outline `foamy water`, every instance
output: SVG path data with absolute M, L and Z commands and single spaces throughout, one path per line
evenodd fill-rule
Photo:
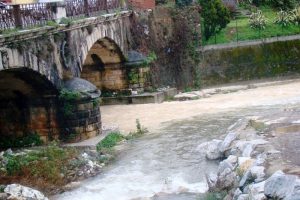
M 217 161 L 206 161 L 204 154 L 204 146 L 200 144 L 217 137 L 224 133 L 229 126 L 241 118 L 274 111 L 285 108 L 285 106 L 277 106 L 273 107 L 263 106 L 265 107 L 251 108 L 223 113 L 213 114 L 165 124 L 158 132 L 147 135 L 122 145 L 122 151 L 118 157 L 116 162 L 107 167 L 105 171 L 100 175 L 83 182 L 80 188 L 58 195 L 53 199 L 64 200 L 141 200 L 147 199 L 158 200 L 190 200 L 207 191 L 207 187 L 204 174 L 217 171 Z

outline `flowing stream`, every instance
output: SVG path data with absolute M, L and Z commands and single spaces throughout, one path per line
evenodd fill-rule
M 103 173 L 91 179 L 85 180 L 80 188 L 59 195 L 54 199 L 67 200 L 140 200 L 146 199 L 157 200 L 179 200 L 202 199 L 200 195 L 207 191 L 207 187 L 205 179 L 205 173 L 216 172 L 218 163 L 215 161 L 206 161 L 203 151 L 200 144 L 218 137 L 226 132 L 226 129 L 238 119 L 257 113 L 267 112 L 271 113 L 274 110 L 284 108 L 279 106 L 276 107 L 266 106 L 263 108 L 250 108 L 223 113 L 198 116 L 188 120 L 176 121 L 165 123 L 159 131 L 145 135 L 141 138 L 133 140 L 121 145 L 122 150 L 114 163 L 107 167 Z

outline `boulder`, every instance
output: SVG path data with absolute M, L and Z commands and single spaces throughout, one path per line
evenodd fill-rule
M 299 200 L 300 198 L 300 179 L 297 179 L 295 183 L 293 191 L 286 199 L 289 200 Z
M 238 160 L 238 157 L 233 155 L 229 155 L 227 159 L 225 160 L 233 166 L 233 168 L 236 168 Z
M 250 171 L 252 179 L 256 179 L 253 181 L 257 182 L 261 182 L 260 181 L 264 180 L 265 175 L 264 170 L 265 172 L 265 168 L 262 166 L 254 166 L 250 168 Z
M 229 168 L 232 172 L 234 169 L 234 168 L 232 164 L 226 159 L 226 160 L 221 161 L 218 168 L 218 174 L 220 174 L 227 168 Z
M 17 184 L 10 184 L 12 185 L 8 185 L 3 191 L 9 195 L 9 199 L 20 200 L 29 200 L 27 199 L 34 200 L 48 200 L 48 198 L 46 197 L 40 192 L 31 188 L 27 187 Z
M 245 184 L 247 183 L 247 179 L 248 181 L 251 177 L 250 171 L 249 170 L 245 172 L 242 177 L 239 183 L 239 187 L 245 187 L 246 185 Z
M 264 189 L 264 193 L 267 197 L 275 199 L 288 199 L 295 198 L 291 196 L 297 196 L 297 187 L 299 193 L 299 186 L 297 178 L 297 176 L 284 174 L 282 171 L 276 171 L 272 176 L 267 179 L 265 185 Z M 300 197 L 298 194 L 298 199 L 300 199 Z
M 249 200 L 249 194 L 241 194 L 238 198 L 237 200 Z
M 236 173 L 229 168 L 225 168 L 222 172 L 218 174 L 218 177 L 216 187 L 220 190 L 227 190 L 235 186 L 237 179 Z
M 265 200 L 267 199 L 265 195 L 264 194 L 264 189 L 265 181 L 262 182 L 253 184 L 249 185 L 249 186 L 248 190 L 249 194 L 251 200 Z
M 229 132 L 226 136 L 220 147 L 220 151 L 223 152 L 224 152 L 229 149 L 230 146 L 233 141 L 237 138 L 238 134 L 237 132 Z
M 221 158 L 223 156 L 219 149 L 220 145 L 223 142 L 220 140 L 213 139 L 215 140 L 210 141 L 207 147 L 206 154 L 206 158 L 212 160 Z
M 235 191 L 232 199 L 235 200 L 237 200 L 242 193 L 242 192 L 238 187 Z
M 217 177 L 218 179 L 217 175 L 216 175 L 212 173 L 208 174 L 206 174 L 206 179 L 209 191 L 215 191 L 216 189 Z

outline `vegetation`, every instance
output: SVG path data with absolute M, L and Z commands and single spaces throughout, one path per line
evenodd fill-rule
M 300 26 L 300 6 L 297 7 L 299 8 L 296 8 L 290 12 L 292 22 L 296 25 Z
M 45 184 L 56 185 L 56 184 L 61 185 L 65 183 L 64 177 L 62 175 L 66 169 L 66 165 L 68 165 L 70 160 L 77 156 L 77 151 L 72 148 L 66 148 L 64 149 L 60 147 L 55 143 L 54 143 L 46 147 L 34 150 L 32 150 L 25 154 L 13 154 L 5 153 L 3 158 L 7 160 L 5 167 L 5 173 L 1 173 L 0 177 L 3 176 L 9 177 L 13 177 L 27 180 L 30 185 L 33 181 L 38 182 L 43 185 Z
M 249 21 L 250 27 L 254 29 L 260 29 L 258 30 L 265 29 L 267 20 L 266 19 L 265 17 L 259 9 L 257 12 L 253 12 L 250 16 Z
M 127 137 L 123 135 L 119 132 L 112 132 L 107 135 L 104 139 L 97 144 L 97 151 L 98 151 L 104 154 L 106 153 L 110 153 L 112 152 L 112 148 L 118 144 L 118 142 L 122 141 L 123 140 L 128 140 L 133 139 L 139 137 L 148 132 L 147 128 L 143 127 L 138 119 L 136 119 L 136 131 L 132 132 L 129 133 Z
M 207 200 L 223 200 L 225 198 L 226 194 L 227 193 L 223 191 L 221 192 L 210 192 L 206 193 L 204 199 Z
M 110 152 L 113 146 L 114 147 L 119 142 L 126 138 L 119 132 L 111 132 L 102 140 L 97 144 L 97 151 L 101 152 L 102 153 Z
M 267 3 L 273 7 L 279 9 L 287 10 L 292 9 L 294 8 L 296 4 L 296 0 L 268 0 Z
M 203 35 L 205 39 L 206 40 L 210 39 L 209 38 L 217 33 L 219 33 L 222 29 L 226 27 L 226 26 L 230 21 L 230 13 L 228 8 L 223 4 L 221 0 L 208 0 L 210 1 L 204 0 L 199 0 L 199 2 L 202 8 L 203 27 L 204 27 L 203 31 Z
M 283 27 L 287 27 L 292 22 L 292 18 L 289 12 L 281 10 L 281 12 L 280 10 L 277 14 L 277 16 L 274 23 L 277 24 L 278 24 Z
M 60 92 L 59 97 L 60 101 L 62 102 L 64 106 L 63 107 L 63 114 L 67 117 L 68 117 L 72 116 L 75 108 L 74 101 L 78 100 L 80 96 L 80 93 L 78 92 L 71 91 L 66 89 L 62 89 Z
M 273 37 L 290 35 L 299 34 L 300 30 L 299 23 L 297 25 L 296 21 L 297 17 L 294 17 L 295 20 L 283 29 L 281 25 L 274 23 L 277 15 L 277 11 L 270 7 L 259 7 L 266 20 L 265 28 L 259 30 L 251 28 L 249 21 L 249 17 L 245 13 L 246 11 L 241 13 L 233 20 L 227 25 L 228 26 L 216 34 L 215 38 L 211 38 L 207 41 L 204 41 L 205 44 L 212 44 L 225 43 L 237 41 L 251 40 L 256 39 Z M 296 11 L 293 12 L 297 13 Z
M 140 119 L 136 119 L 136 131 L 132 132 L 131 131 L 127 137 L 126 135 L 126 138 L 127 140 L 136 138 L 141 136 L 148 132 L 148 129 L 142 126 L 139 120 Z
M 43 142 L 40 138 L 40 136 L 36 133 L 30 133 L 23 136 L 15 138 L 11 137 L 0 138 L 0 149 L 15 148 L 26 147 L 39 146 L 43 144 Z

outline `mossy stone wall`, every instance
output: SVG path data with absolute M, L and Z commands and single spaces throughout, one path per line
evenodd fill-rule
M 239 47 L 208 50 L 202 52 L 202 57 L 200 66 L 201 72 L 201 81 L 204 86 L 238 81 L 242 80 L 261 79 L 259 78 L 273 77 L 287 75 L 295 75 L 300 73 L 300 40 L 294 40 L 290 41 L 281 41 L 256 45 Z

